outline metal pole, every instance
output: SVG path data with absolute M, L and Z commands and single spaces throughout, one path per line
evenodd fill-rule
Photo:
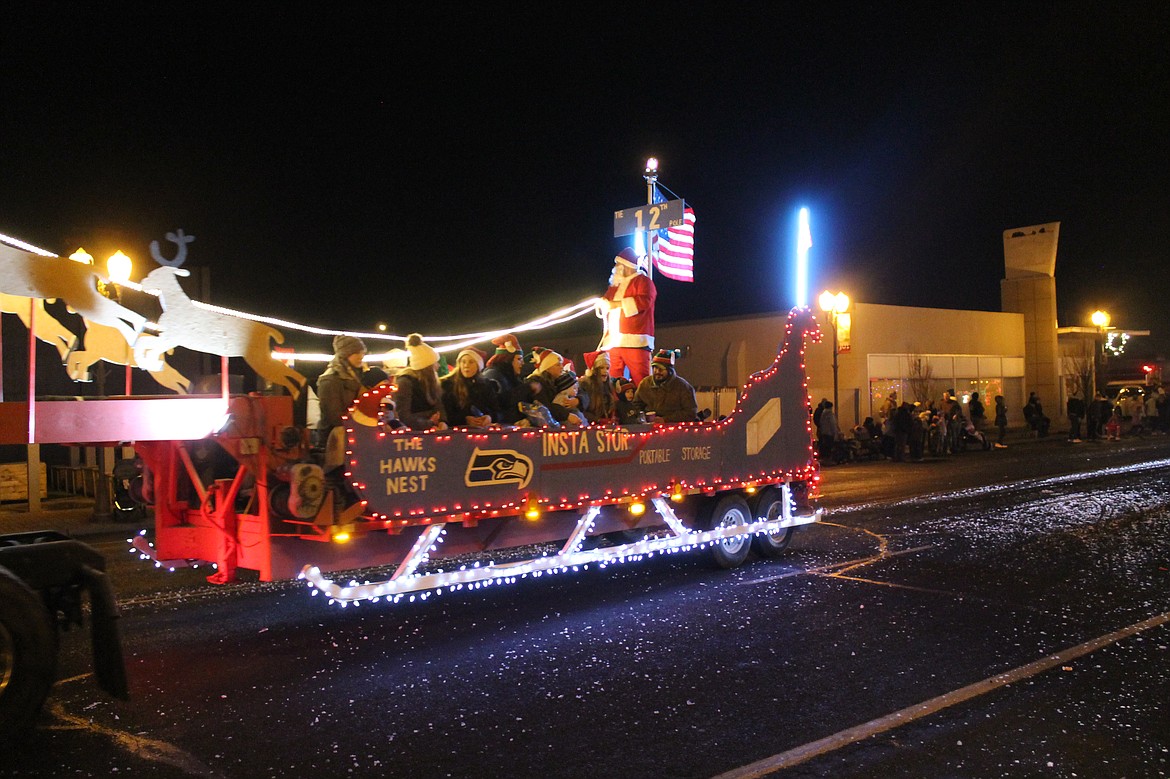
M 40 494 L 40 456 L 39 445 L 35 443 L 35 383 L 36 361 L 36 339 L 35 335 L 37 298 L 30 298 L 30 311 L 28 331 L 29 365 L 28 390 L 28 441 L 26 462 L 27 470 L 27 479 L 28 505 L 30 513 L 39 513 L 41 509 Z
M 647 264 L 646 271 L 648 278 L 652 279 L 653 275 L 654 261 L 652 247 L 652 240 L 651 231 L 647 230 L 646 235 Z M 654 196 L 656 187 L 657 173 L 657 168 L 655 168 L 654 173 L 644 177 L 647 183 L 647 204 L 652 205 L 654 201 Z
M 839 417 L 840 413 L 838 397 L 838 348 L 837 325 L 837 313 L 835 310 L 832 314 L 833 336 L 833 396 L 834 414 Z

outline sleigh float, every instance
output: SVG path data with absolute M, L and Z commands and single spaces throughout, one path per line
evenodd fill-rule
M 753 546 L 762 556 L 777 556 L 788 546 L 794 528 L 820 519 L 808 500 L 818 478 L 809 425 L 809 403 L 803 367 L 804 336 L 818 334 L 814 318 L 804 309 L 791 313 L 775 363 L 749 378 L 732 413 L 720 420 L 659 426 L 595 427 L 571 430 L 529 429 L 413 432 L 389 428 L 379 409 L 385 388 L 377 388 L 357 401 L 348 420 L 349 467 L 346 475 L 362 498 L 362 518 L 330 529 L 349 541 L 326 547 L 299 573 L 315 590 L 340 603 L 406 597 L 501 582 L 707 546 L 718 564 L 728 568 L 744 562 Z M 391 575 L 384 580 L 338 584 L 325 571 L 355 567 L 358 537 L 376 534 L 401 554 Z M 444 559 L 509 549 L 508 562 L 444 568 Z M 534 546 L 533 555 L 515 555 L 515 551 Z

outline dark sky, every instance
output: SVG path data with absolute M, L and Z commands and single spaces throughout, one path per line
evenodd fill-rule
M 790 219 L 800 204 L 813 210 L 813 289 L 842 288 L 868 303 L 998 310 L 1004 228 L 1062 221 L 1057 268 L 1060 324 L 1086 324 L 1088 311 L 1105 306 L 1120 327 L 1149 328 L 1169 346 L 1167 249 L 1169 245 L 1170 3 L 1064 3 L 975 6 L 967 13 L 943 10 L 946 4 L 723 4 L 588 4 L 586 11 L 560 12 L 417 4 L 409 10 L 375 10 L 375 4 L 264 4 L 263 9 L 214 14 L 193 3 L 163 3 L 156 12 L 126 12 L 113 3 L 48 4 L 33 12 L 4 12 L 0 43 L 0 231 L 64 254 L 82 244 L 99 258 L 120 246 L 146 270 L 148 242 L 179 226 L 196 237 L 188 265 L 211 268 L 213 303 L 329 327 L 369 331 L 381 319 L 394 330 L 451 333 L 507 324 L 602 291 L 621 241 L 612 237 L 612 211 L 644 202 L 643 161 L 651 154 L 662 159 L 661 181 L 697 210 L 696 284 L 659 281 L 660 321 L 773 311 L 792 305 Z

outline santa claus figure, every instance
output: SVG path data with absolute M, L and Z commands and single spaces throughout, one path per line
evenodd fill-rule
M 604 331 L 599 350 L 608 352 L 610 360 L 610 376 L 621 377 L 628 370 L 631 379 L 636 385 L 649 375 L 651 353 L 654 346 L 654 309 L 657 289 L 651 279 L 640 270 L 637 256 L 632 248 L 627 248 L 615 257 L 615 263 L 609 286 L 598 306 L 598 314 L 604 321 Z

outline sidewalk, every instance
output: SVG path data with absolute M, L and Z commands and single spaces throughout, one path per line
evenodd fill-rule
M 134 533 L 153 524 L 151 520 L 144 520 L 134 523 L 111 521 L 94 521 L 94 498 L 82 496 L 64 496 L 42 499 L 40 513 L 29 514 L 27 502 L 7 502 L 0 505 L 0 534 L 50 530 L 54 530 L 78 538 L 97 535 Z

